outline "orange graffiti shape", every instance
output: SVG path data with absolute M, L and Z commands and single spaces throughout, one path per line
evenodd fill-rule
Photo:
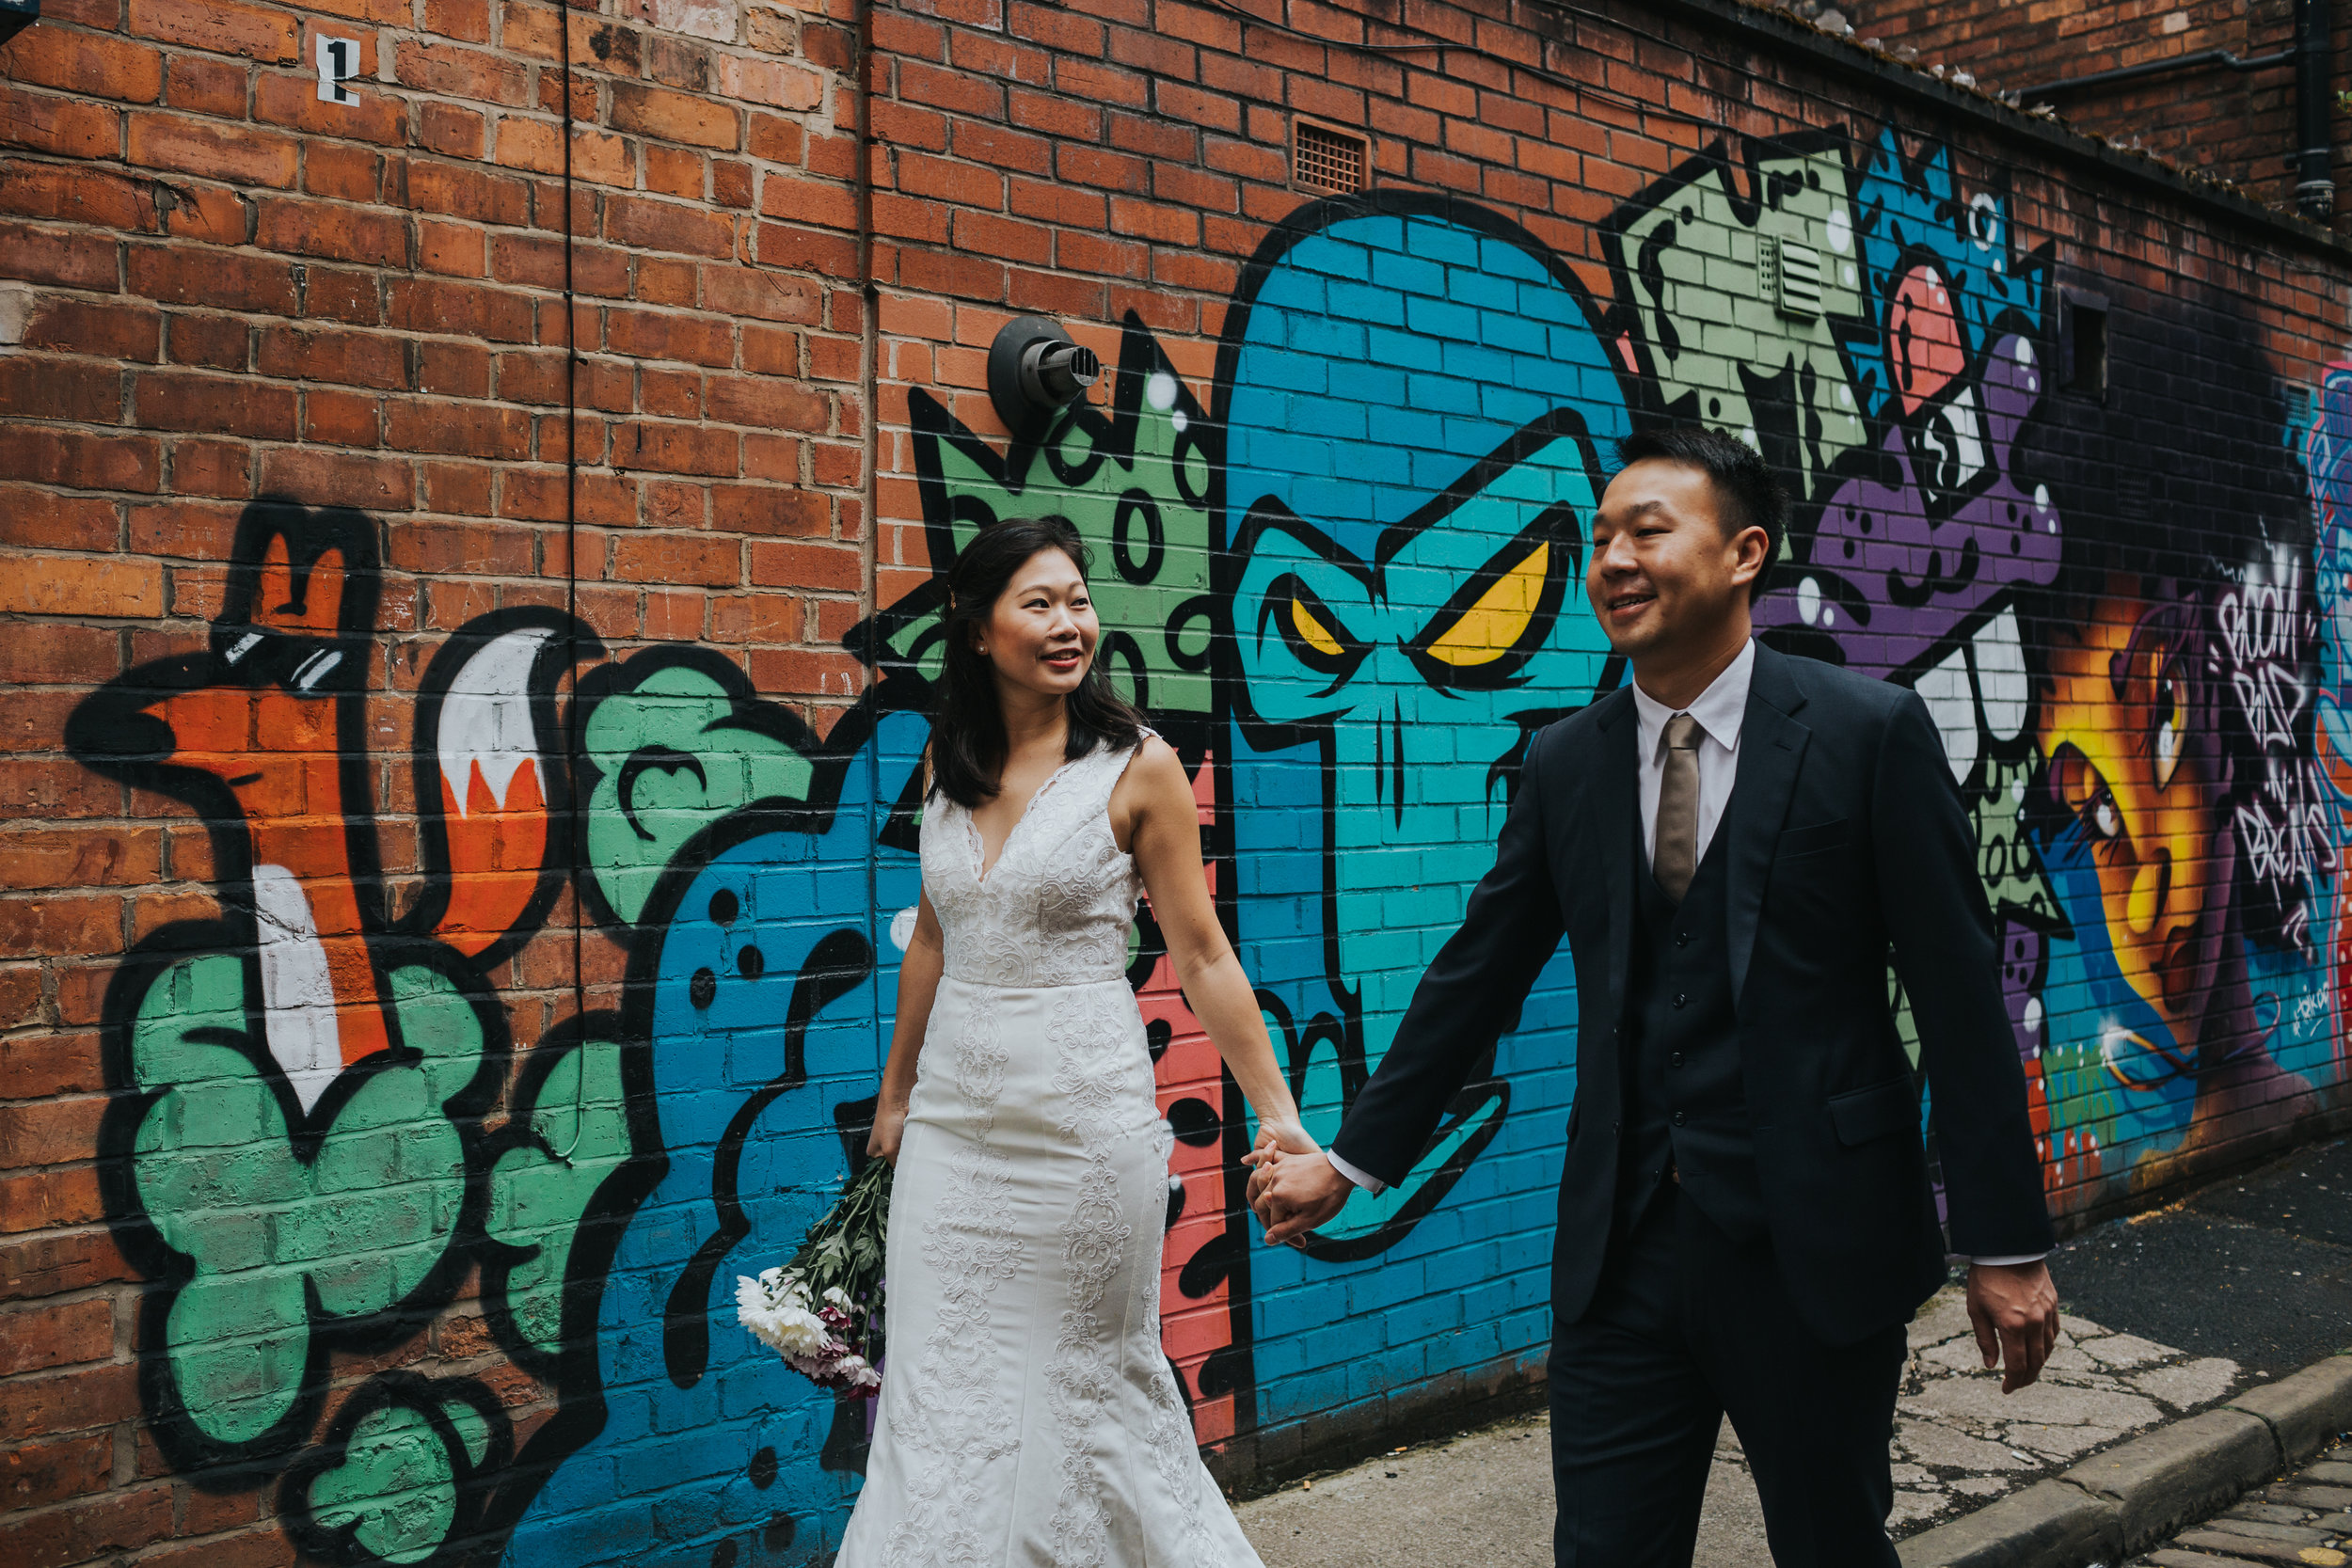
M 538 886 L 548 834 L 548 816 L 534 760 L 517 765 L 501 798 L 476 758 L 468 768 L 466 798 L 461 803 L 445 770 L 439 780 L 452 868 L 451 900 L 437 933 L 457 950 L 472 958 L 492 945 L 516 924 Z
M 257 688 L 215 685 L 163 696 L 146 707 L 170 725 L 174 748 L 167 761 L 220 777 L 240 808 L 251 844 L 256 911 L 270 1001 L 315 1011 L 330 1005 L 326 997 L 273 988 L 273 956 L 286 957 L 296 971 L 312 949 L 323 955 L 326 979 L 331 990 L 331 1015 L 311 1021 L 336 1036 L 341 1062 L 349 1065 L 389 1046 L 381 992 L 366 941 L 351 864 L 337 734 L 337 701 L 331 694 L 299 695 L 274 685 Z

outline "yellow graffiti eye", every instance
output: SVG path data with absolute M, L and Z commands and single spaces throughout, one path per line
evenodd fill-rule
M 1261 637 L 1271 621 L 1289 654 L 1307 669 L 1340 681 L 1351 673 L 1367 651 L 1367 646 L 1355 637 L 1336 612 L 1296 576 L 1286 574 L 1270 585 L 1258 617 Z
M 1292 596 L 1289 607 L 1292 625 L 1300 640 L 1316 652 L 1330 657 L 1339 657 L 1346 652 L 1341 641 L 1307 606 L 1300 596 Z
M 1517 645 L 1540 606 L 1549 577 L 1551 544 L 1541 543 L 1501 577 L 1439 637 L 1426 645 L 1426 655 L 1449 666 L 1465 669 L 1493 662 Z

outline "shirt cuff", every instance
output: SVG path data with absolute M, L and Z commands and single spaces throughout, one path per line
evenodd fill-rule
M 1359 1188 L 1376 1196 L 1386 1189 L 1387 1183 L 1357 1167 L 1329 1148 L 1323 1152 L 1333 1169 Z
M 2047 1253 L 2027 1255 L 1971 1257 L 1968 1260 L 1970 1264 L 2000 1267 L 2024 1265 L 2042 1261 Z

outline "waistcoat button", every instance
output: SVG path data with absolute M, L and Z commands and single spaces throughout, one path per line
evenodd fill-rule
M 1684 1055 L 1679 1051 L 1670 1053 L 1669 1066 L 1674 1069 L 1680 1069 L 1684 1064 Z
M 1677 933 L 1676 942 L 1677 946 L 1687 946 L 1692 939 L 1689 932 L 1685 931 Z
M 1681 1111 L 1677 1111 L 1671 1116 L 1672 1124 L 1677 1127 L 1684 1125 L 1686 1121 L 1686 1114 Z
M 1673 1006 L 1677 1008 L 1682 1008 L 1688 1004 L 1688 998 L 1686 994 L 1677 993 L 1673 1000 Z

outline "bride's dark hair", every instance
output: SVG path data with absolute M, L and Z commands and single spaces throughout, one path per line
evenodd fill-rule
M 957 557 L 948 573 L 949 600 L 945 626 L 944 668 L 932 716 L 930 756 L 934 788 L 969 810 L 996 796 L 1008 744 L 993 663 L 974 646 L 974 633 L 986 623 L 1016 570 L 1043 549 L 1061 549 L 1085 578 L 1090 568 L 1090 554 L 1073 525 L 1063 516 L 1005 519 L 983 528 Z M 1105 745 L 1123 749 L 1139 741 L 1144 728 L 1140 716 L 1115 689 L 1100 659 L 1094 658 L 1077 689 L 1067 697 L 1068 736 L 1064 760 L 1074 761 Z

